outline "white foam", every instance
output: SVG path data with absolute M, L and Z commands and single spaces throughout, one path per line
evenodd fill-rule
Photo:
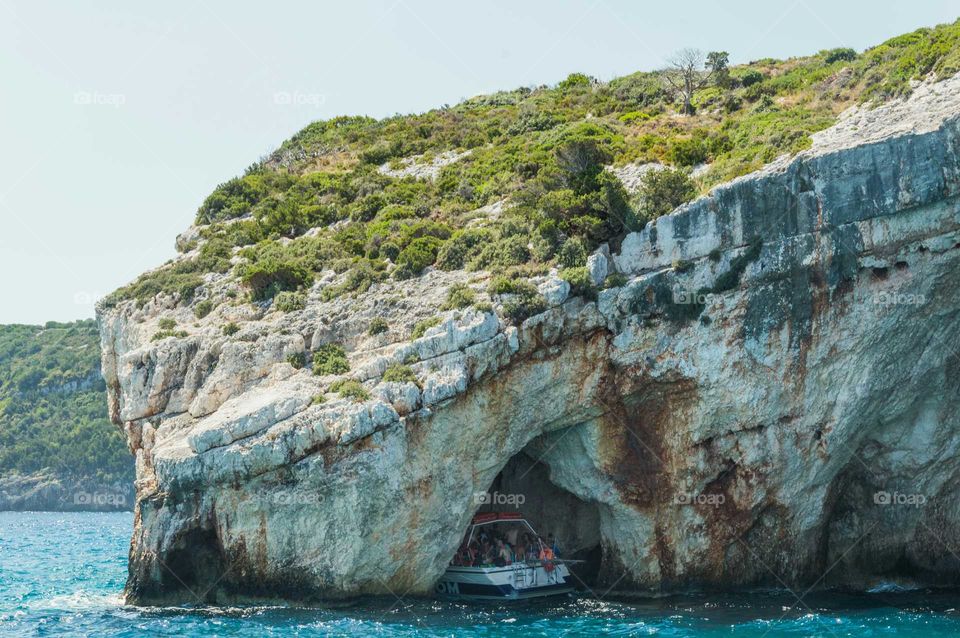
M 96 594 L 81 590 L 66 594 L 57 595 L 31 602 L 28 606 L 32 609 L 46 609 L 75 611 L 79 610 L 106 609 L 122 607 L 124 603 L 122 593 L 108 594 Z

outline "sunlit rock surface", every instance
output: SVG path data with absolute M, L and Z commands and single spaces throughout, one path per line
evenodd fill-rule
M 411 281 L 382 283 L 356 298 L 320 299 L 333 274 L 317 283 L 304 310 L 286 314 L 248 305 L 222 305 L 202 321 L 172 300 L 159 298 L 139 309 L 132 302 L 101 311 L 103 361 L 112 418 L 125 429 L 137 459 L 137 499 L 127 596 L 138 603 L 246 600 L 311 600 L 367 594 L 427 594 L 450 559 L 484 492 L 523 493 L 531 520 L 557 535 L 566 552 L 591 561 L 590 585 L 626 592 L 657 593 L 691 588 L 872 586 L 880 582 L 958 584 L 960 563 L 951 548 L 960 548 L 958 353 L 960 313 L 960 83 L 952 80 L 922 87 L 908 103 L 850 113 L 836 128 L 817 135 L 813 149 L 726 185 L 635 233 L 588 262 L 594 281 L 616 271 L 628 281 L 588 302 L 546 276 L 539 287 L 552 306 L 515 328 L 486 310 L 439 311 L 454 282 L 486 291 L 486 274 L 430 272 Z M 352 364 L 347 376 L 363 383 L 371 397 L 359 403 L 326 391 L 333 380 L 290 365 L 291 358 L 325 343 L 342 343 Z M 161 317 L 174 317 L 189 336 L 151 341 Z M 393 363 L 409 364 L 419 383 L 383 382 L 380 376 Z M 413 324 L 436 315 L 441 322 L 409 342 Z M 386 333 L 368 335 L 374 317 L 387 319 Z M 205 287 L 209 295 L 228 285 L 213 275 Z M 232 320 L 241 330 L 225 337 L 221 327 Z

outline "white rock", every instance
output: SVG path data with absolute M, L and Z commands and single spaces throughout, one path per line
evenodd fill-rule
M 538 285 L 538 290 L 549 306 L 555 306 L 564 302 L 569 295 L 570 289 L 570 284 L 553 273 Z
M 591 282 L 596 286 L 602 285 L 609 273 L 609 249 L 605 243 L 602 247 L 588 257 L 586 266 Z M 604 254 L 602 248 L 606 248 L 606 254 Z

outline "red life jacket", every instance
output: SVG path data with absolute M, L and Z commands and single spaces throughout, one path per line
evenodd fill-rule
M 555 567 L 553 562 L 554 556 L 552 549 L 548 547 L 544 547 L 540 553 L 540 559 L 546 572 L 552 572 Z

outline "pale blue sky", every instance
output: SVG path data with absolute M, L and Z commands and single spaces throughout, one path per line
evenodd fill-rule
M 0 323 L 66 320 L 93 316 L 92 301 L 173 256 L 174 236 L 190 224 L 197 206 L 216 184 L 234 175 L 310 121 L 342 114 L 384 115 L 421 111 L 480 93 L 558 81 L 574 70 L 607 79 L 637 70 L 657 68 L 673 50 L 686 46 L 730 51 L 732 62 L 805 54 L 842 45 L 862 49 L 899 33 L 956 19 L 956 0 L 908 2 L 801 0 L 778 2 L 645 2 L 620 0 L 476 2 L 413 0 L 247 3 L 212 0 L 152 2 L 0 1 L 0 274 L 3 288 Z

